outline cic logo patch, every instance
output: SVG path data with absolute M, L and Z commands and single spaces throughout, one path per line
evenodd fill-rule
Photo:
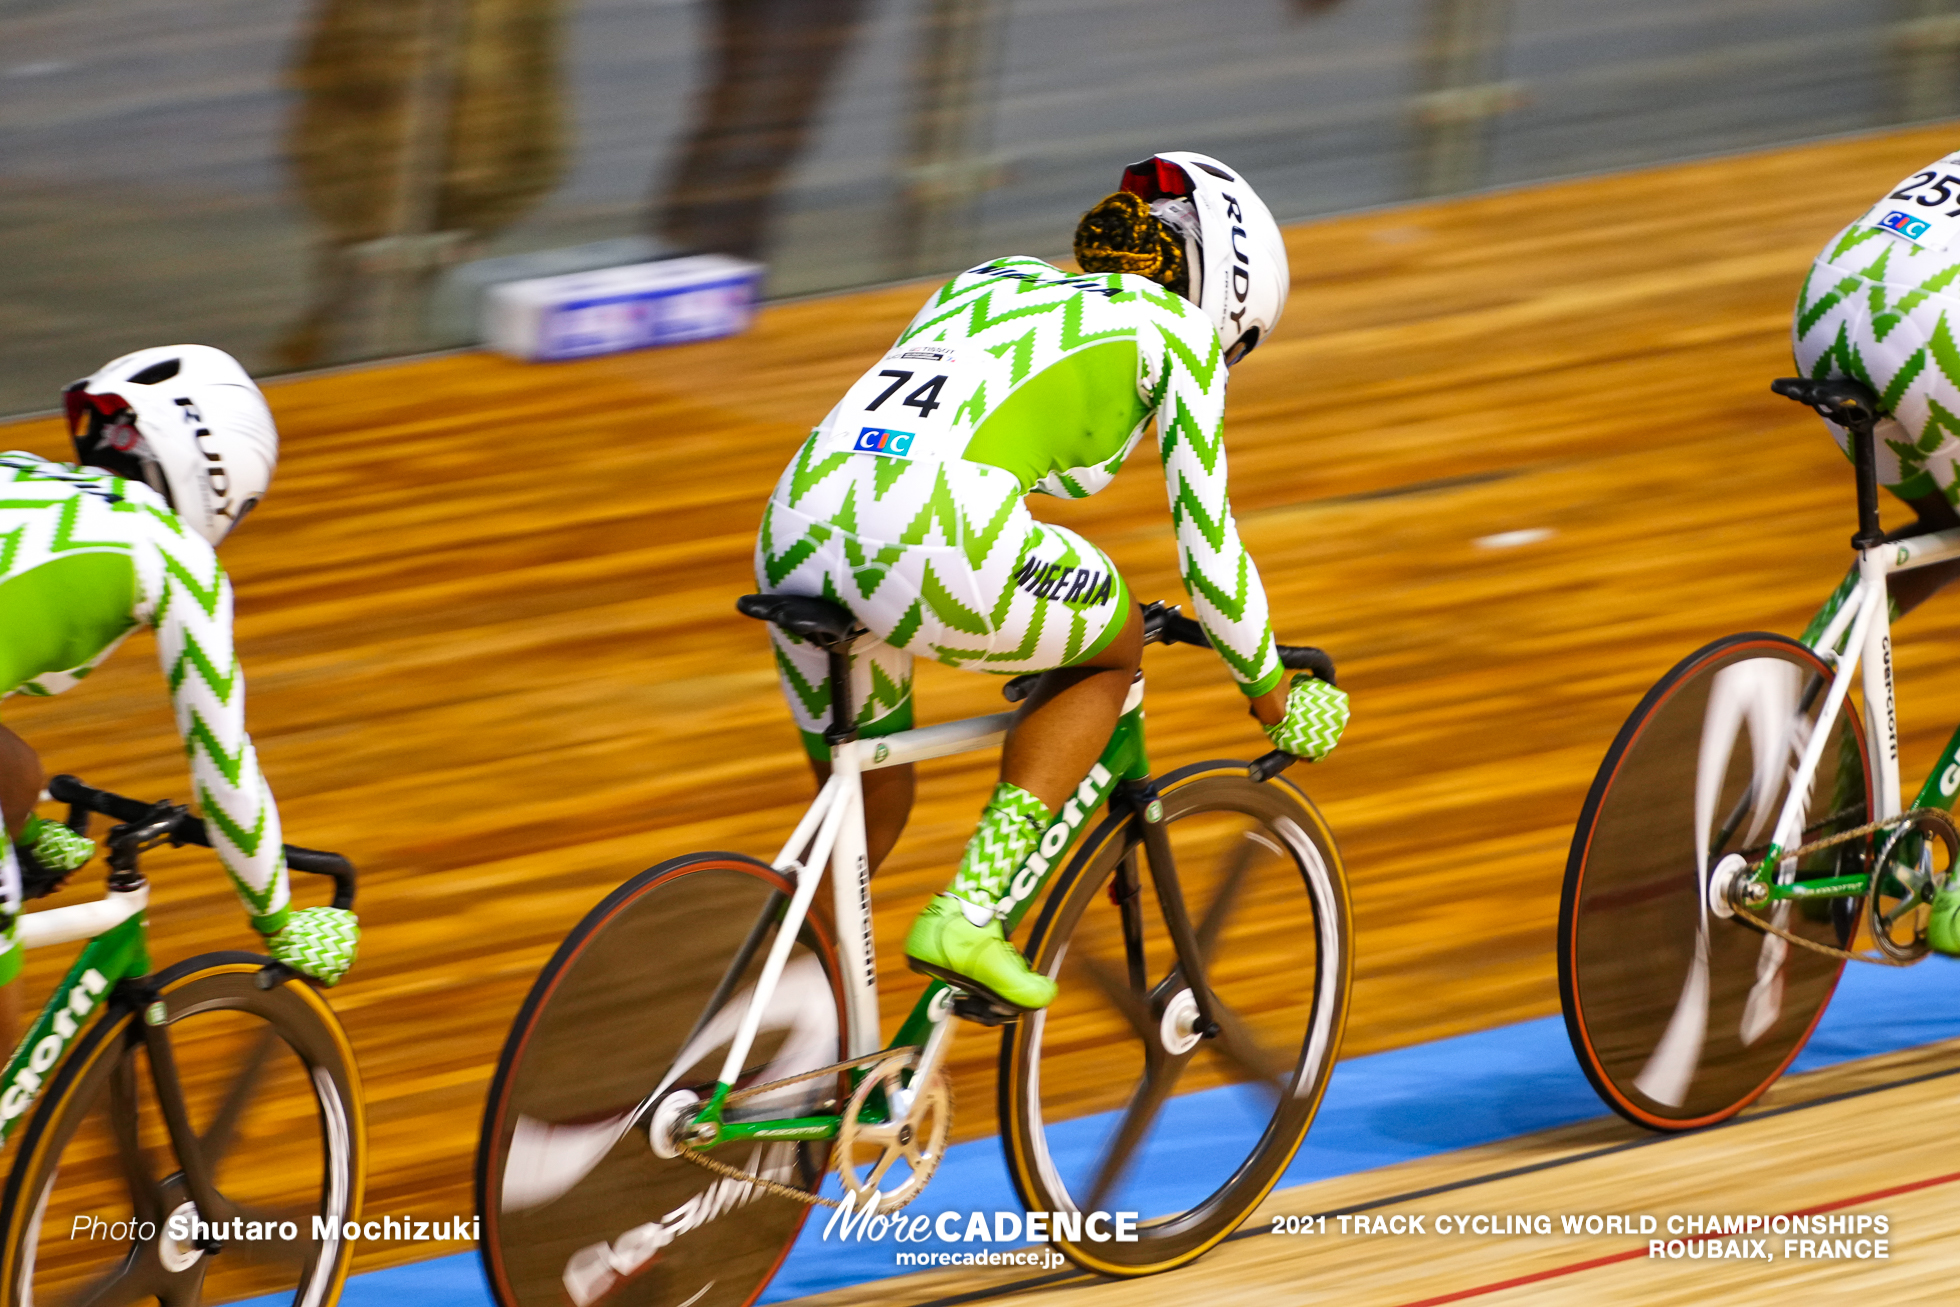
M 1925 220 L 1901 211 L 1890 211 L 1880 222 L 1879 226 L 1898 233 L 1910 239 L 1917 240 L 1929 230 L 1930 224 Z
M 867 452 L 899 457 L 907 456 L 914 437 L 914 433 L 867 427 L 862 429 L 854 444 L 854 452 Z

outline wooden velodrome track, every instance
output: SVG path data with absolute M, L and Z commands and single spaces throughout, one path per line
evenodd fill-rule
M 949 1307 L 1011 1295 L 1015 1307 L 1178 1307 L 1198 1303 L 1314 1304 L 1329 1307 L 1436 1307 L 1466 1300 L 1490 1307 L 1548 1307 L 1577 1302 L 1654 1307 L 1832 1301 L 1828 1295 L 1879 1289 L 1890 1301 L 1931 1302 L 1951 1299 L 1952 1228 L 1960 1213 L 1960 1176 L 1947 1149 L 1928 1156 L 1932 1132 L 1874 1130 L 1874 1123 L 1948 1111 L 1960 1065 L 1960 1042 L 1948 1042 L 1786 1079 L 1734 1122 L 1699 1134 L 1660 1136 L 1612 1120 L 1591 1122 L 1276 1192 L 1235 1235 L 1191 1267 L 1145 1280 L 1109 1281 L 1082 1273 L 960 1269 L 916 1274 L 799 1299 L 797 1307 Z M 1705 1256 L 1648 1257 L 1647 1237 L 1614 1232 L 1564 1234 L 1566 1215 L 1688 1217 L 1797 1215 L 1887 1217 L 1884 1256 L 1784 1258 L 1783 1237 L 1766 1238 L 1776 1262 Z M 1548 1217 L 1552 1233 L 1483 1233 L 1473 1224 L 1480 1215 L 1499 1222 Z M 1324 1234 L 1273 1234 L 1271 1216 L 1325 1215 Z M 1340 1225 L 1342 1215 L 1387 1223 L 1380 1231 Z M 1437 1219 L 1472 1222 L 1467 1235 Z
M 1300 777 L 1340 834 L 1355 893 L 1359 972 L 1346 1052 L 1368 1052 L 1557 1011 L 1552 935 L 1567 840 L 1591 773 L 1629 706 L 1679 655 L 1730 630 L 1797 630 L 1848 562 L 1851 474 L 1815 418 L 1766 393 L 1788 368 L 1789 305 L 1816 249 L 1887 186 L 1954 143 L 1941 127 L 1368 214 L 1291 229 L 1295 290 L 1285 330 L 1234 376 L 1229 427 L 1235 510 L 1265 576 L 1281 638 L 1319 643 L 1337 655 L 1356 713 L 1341 752 Z M 225 554 L 235 580 L 252 727 L 293 841 L 346 852 L 363 868 L 361 965 L 333 996 L 361 1055 L 375 1142 L 369 1211 L 441 1217 L 469 1211 L 469 1164 L 493 1058 L 524 989 L 567 928 L 612 885 L 641 866 L 699 847 L 772 854 L 810 790 L 759 627 L 736 615 L 761 502 L 793 446 L 917 307 L 917 285 L 767 309 L 750 335 L 724 342 L 543 368 L 474 353 L 271 386 L 285 444 L 276 492 Z M 183 796 L 186 775 L 146 636 L 78 690 L 53 701 L 9 700 L 5 717 L 58 769 L 141 797 Z M 876 885 L 888 1018 L 917 992 L 897 948 L 912 911 L 946 879 L 992 779 L 985 756 L 929 765 L 911 830 Z M 1158 768 L 1264 749 L 1220 667 L 1188 649 L 1150 657 L 1151 733 Z M 1178 597 L 1162 480 L 1142 462 L 1094 501 L 1034 505 L 1104 544 L 1142 597 Z M 1897 637 L 1906 773 L 1916 780 L 1960 712 L 1960 679 L 1949 672 L 1960 604 L 1942 599 L 1911 618 Z M 159 957 L 250 943 L 241 914 L 214 867 L 182 851 L 154 857 Z M 998 709 L 998 681 L 927 666 L 919 679 L 924 722 Z M 956 1068 L 961 1137 L 992 1132 L 992 1040 L 967 1039 Z M 0 446 L 63 452 L 58 422 L 10 425 Z M 1609 1193 L 1643 1182 L 1628 1158 L 1586 1172 Z M 1480 548 L 1477 539 L 1535 527 L 1557 534 L 1517 549 Z M 364 1267 L 439 1250 L 363 1246 Z M 37 955 L 27 979 L 38 992 L 65 959 Z M 1874 1118 L 1852 1115 L 1831 1136 L 1849 1146 Z M 1628 1132 L 1598 1124 L 1570 1147 Z M 1818 1202 L 1866 1191 L 1830 1182 Z M 1127 1295 L 1177 1292 L 1174 1276 Z

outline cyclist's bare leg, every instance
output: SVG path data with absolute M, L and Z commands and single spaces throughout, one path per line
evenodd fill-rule
M 1043 672 L 1008 730 L 1002 756 L 1001 777 L 947 892 L 932 899 L 907 933 L 906 952 L 912 968 L 1025 1011 L 1045 1007 L 1056 995 L 1055 981 L 1031 971 L 1024 956 L 1006 939 L 1001 910 L 1012 874 L 1101 752 L 1117 724 L 1141 659 L 1143 628 L 1140 608 L 1132 602 L 1117 636 L 1083 663 Z
M 1888 581 L 1889 594 L 1901 615 L 1912 610 L 1950 582 L 1960 577 L 1960 559 L 1895 574 Z M 1918 521 L 1906 530 L 1890 533 L 1888 538 L 1897 539 L 1960 527 L 1960 514 L 1940 491 L 1906 501 L 1915 511 Z
M 1123 629 L 1102 651 L 1085 663 L 1043 672 L 1009 730 L 1002 752 L 1001 779 L 1031 794 L 1051 811 L 1058 810 L 1096 761 L 1115 727 L 1142 657 L 1143 631 L 1141 608 L 1133 602 Z
M 1142 609 L 1133 603 L 1123 630 L 1096 657 L 1080 665 L 1044 672 L 1010 729 L 1002 755 L 1002 779 L 1027 791 L 1051 809 L 1059 808 L 1093 764 L 1115 726 L 1142 655 Z M 910 764 L 863 773 L 867 856 L 874 874 L 896 843 L 907 822 L 916 791 L 915 769 Z M 828 763 L 812 762 L 820 786 L 829 777 Z
M 865 808 L 865 834 L 869 869 L 874 874 L 896 843 L 908 821 L 916 790 L 915 767 L 911 763 L 864 772 L 861 779 Z M 820 788 L 830 777 L 829 763 L 812 761 L 812 765 Z
M 1044 672 L 1019 714 L 1003 748 L 1001 779 L 1030 793 L 1052 811 L 1059 809 L 1092 765 L 1115 726 L 1141 658 L 1143 635 L 1141 608 L 1134 606 L 1123 630 L 1098 657 L 1085 664 Z M 1266 726 L 1277 723 L 1285 716 L 1285 681 L 1249 702 L 1249 713 Z
M 20 736 L 4 725 L 0 725 L 0 816 L 4 817 L 6 834 L 16 838 L 37 803 L 46 783 L 46 778 L 37 754 Z
M 1095 658 L 1083 664 L 1044 673 L 1010 729 L 1003 752 L 1002 779 L 1026 790 L 1052 809 L 1057 809 L 1088 771 L 1113 730 L 1142 655 L 1142 610 L 1133 603 L 1124 629 Z M 863 773 L 867 859 L 874 874 L 898 839 L 907 822 L 916 791 L 915 768 L 910 764 Z M 812 763 L 820 785 L 829 777 L 828 763 Z
M 1124 628 L 1092 661 L 1043 673 L 1018 714 L 1003 748 L 1001 779 L 1030 793 L 1052 811 L 1059 808 L 1094 762 L 1114 728 L 1141 660 L 1143 630 L 1141 608 L 1133 604 Z M 863 773 L 867 860 L 875 874 L 903 832 L 916 794 L 916 768 L 909 764 Z M 1249 702 L 1249 712 L 1264 725 L 1278 722 L 1285 713 L 1285 682 Z M 819 787 L 830 778 L 829 763 L 812 762 Z

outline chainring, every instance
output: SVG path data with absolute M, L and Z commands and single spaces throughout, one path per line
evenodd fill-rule
M 1960 831 L 1951 815 L 1938 808 L 1918 808 L 1804 845 L 1783 855 L 1784 861 L 1796 861 L 1841 844 L 1864 838 L 1881 831 L 1891 830 L 1880 857 L 1874 859 L 1865 895 L 1868 927 L 1875 924 L 1872 919 L 1880 895 L 1875 892 L 1878 877 L 1887 873 L 1891 856 L 1901 838 L 1915 833 L 1939 839 L 1947 848 L 1950 869 L 1960 855 Z M 1925 955 L 1923 918 L 1916 923 L 1914 939 L 1901 946 L 1897 940 L 1880 940 L 1878 929 L 1873 930 L 1877 953 L 1864 953 L 1822 944 L 1779 927 L 1758 915 L 1737 897 L 1731 899 L 1735 917 L 1764 933 L 1771 934 L 1805 950 L 1840 959 L 1894 966 L 1909 966 Z M 1922 891 L 1927 903 L 1941 880 L 1936 872 Z M 1906 900 L 1905 895 L 1893 895 L 1893 900 L 1911 905 L 1919 899 Z M 1738 881 L 1738 889 L 1750 882 L 1745 879 Z
M 1875 862 L 1876 871 L 1866 898 L 1866 923 L 1874 944 L 1889 958 L 1901 963 L 1915 962 L 1929 951 L 1925 930 L 1933 897 L 1945 882 L 1960 855 L 1960 833 L 1949 815 L 1938 809 L 1919 809 L 1907 815 L 1913 819 L 1892 830 Z M 1936 839 L 1945 846 L 1946 868 L 1936 870 L 1929 843 Z M 1897 934 L 1898 926 L 1909 923 L 1909 935 L 1902 940 Z M 1912 867 L 1897 864 L 1901 856 L 1912 859 Z M 1918 836 L 1917 846 L 1901 844 Z
M 901 1209 L 922 1192 L 945 1153 L 951 1125 L 952 1105 L 950 1081 L 943 1067 L 938 1068 L 927 1083 L 904 1086 L 904 1073 L 914 1066 L 918 1055 L 910 1051 L 893 1055 L 876 1065 L 859 1083 L 845 1108 L 833 1155 L 845 1193 L 855 1196 L 860 1211 L 888 1213 Z M 907 1110 L 890 1122 L 862 1122 L 861 1113 L 880 1089 L 887 1105 L 909 1101 Z M 911 1174 L 890 1189 L 880 1187 L 901 1160 Z M 876 1158 L 860 1172 L 859 1149 L 877 1149 Z

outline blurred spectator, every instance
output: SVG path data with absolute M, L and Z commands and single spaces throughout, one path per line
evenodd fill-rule
M 312 305 L 280 346 L 285 366 L 420 348 L 420 314 L 435 276 L 526 212 L 560 180 L 564 166 L 558 0 L 322 0 L 309 40 L 290 76 L 301 97 L 288 137 L 288 155 L 303 201 L 328 231 L 318 258 Z
M 699 97 L 694 124 L 677 169 L 671 175 L 655 176 L 652 188 L 658 234 L 682 249 L 759 257 L 782 178 L 803 150 L 832 78 L 856 39 L 867 8 L 866 0 L 713 0 L 709 38 L 710 77 Z

